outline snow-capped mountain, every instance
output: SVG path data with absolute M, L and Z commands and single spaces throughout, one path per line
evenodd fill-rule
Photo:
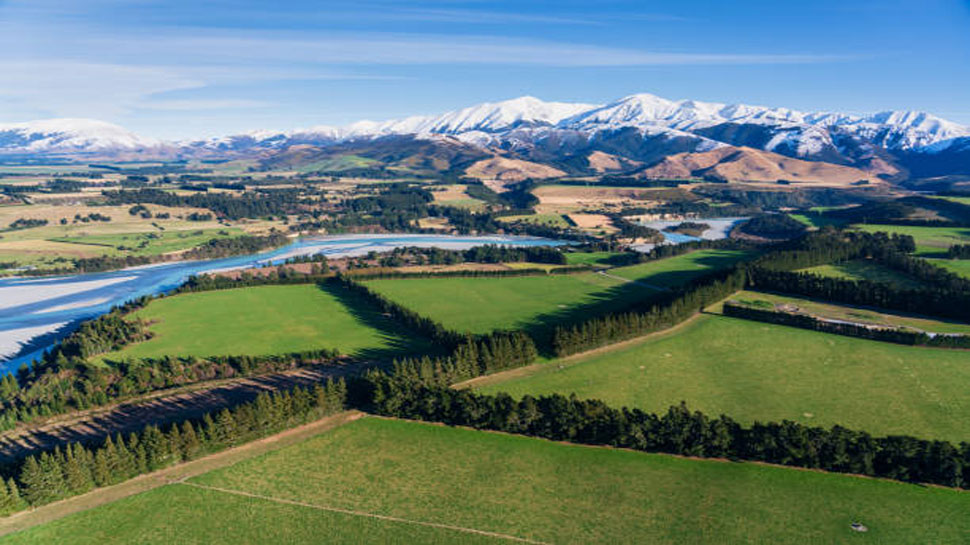
M 101 121 L 88 119 L 50 119 L 39 121 L 9 124 L 0 124 L 0 153 L 13 154 L 61 154 L 112 151 L 135 151 L 157 147 L 160 143 L 155 140 L 139 136 L 117 125 Z
M 522 127 L 551 126 L 557 125 L 563 120 L 594 108 L 594 105 L 575 103 L 545 102 L 529 95 L 497 103 L 485 103 L 437 116 L 420 116 L 407 118 L 403 120 L 378 123 L 366 121 L 359 122 L 349 126 L 344 133 L 346 137 L 392 134 L 459 134 L 472 131 L 491 133 Z
M 363 143 L 389 137 L 409 137 L 428 140 L 445 137 L 468 146 L 503 150 L 532 159 L 556 160 L 597 150 L 639 161 L 651 161 L 673 153 L 707 151 L 728 145 L 750 147 L 805 159 L 859 165 L 876 157 L 940 154 L 959 164 L 967 150 L 968 128 L 924 112 L 890 111 L 861 116 L 834 112 L 803 112 L 785 108 L 667 99 L 644 93 L 627 96 L 605 105 L 543 101 L 529 96 L 493 103 L 485 103 L 439 115 L 417 116 L 387 121 L 361 121 L 342 127 L 321 126 L 287 131 L 258 131 L 203 140 L 164 143 L 140 137 L 116 125 L 90 120 L 56 120 L 0 125 L 0 155 L 108 155 L 119 152 L 171 157 L 216 156 L 228 157 L 275 153 L 297 145 L 321 147 L 350 142 Z

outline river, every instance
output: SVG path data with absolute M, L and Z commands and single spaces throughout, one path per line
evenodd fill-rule
M 138 297 L 166 292 L 180 285 L 190 276 L 202 273 L 279 263 L 290 257 L 320 254 L 335 257 L 364 255 L 371 251 L 386 252 L 398 247 L 411 246 L 463 249 L 486 244 L 517 246 L 562 245 L 559 241 L 529 237 L 498 236 L 401 235 L 340 235 L 300 239 L 284 247 L 263 253 L 204 261 L 179 261 L 131 268 L 109 272 L 52 277 L 24 277 L 0 279 L 0 374 L 14 371 L 22 364 L 33 360 L 75 328 L 79 322 L 106 313 L 113 307 Z
M 678 244 L 686 242 L 701 240 L 719 240 L 727 237 L 734 226 L 749 218 L 743 217 L 672 220 L 642 221 L 638 224 L 658 230 L 664 238 L 663 244 Z M 678 233 L 664 231 L 663 229 L 681 224 L 686 221 L 708 224 L 710 228 L 704 231 L 699 237 Z M 636 250 L 647 252 L 654 248 L 657 244 L 642 244 L 635 246 Z

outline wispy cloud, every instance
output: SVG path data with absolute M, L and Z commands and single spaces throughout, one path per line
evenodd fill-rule
M 82 115 L 111 117 L 129 111 L 147 97 L 154 94 L 202 87 L 204 82 L 164 68 L 122 65 L 102 64 L 52 60 L 37 60 L 33 61 L 0 61 L 0 95 L 9 104 L 16 104 L 18 109 L 38 112 L 52 116 L 77 116 Z M 8 113 L 5 117 L 15 117 Z
M 576 43 L 519 39 L 497 36 L 468 36 L 376 33 L 336 34 L 321 36 L 305 33 L 236 32 L 215 30 L 189 33 L 173 29 L 154 33 L 152 40 L 121 36 L 95 36 L 74 41 L 76 46 L 133 58 L 193 58 L 198 62 L 255 64 L 277 61 L 312 63 L 319 65 L 375 65 L 451 64 L 534 65 L 568 67 L 727 64 L 798 64 L 842 61 L 857 58 L 852 56 L 803 54 L 652 51 L 627 48 L 614 48 Z
M 154 99 L 139 103 L 137 107 L 154 110 L 179 111 L 211 110 L 232 109 L 242 109 L 263 108 L 273 106 L 273 102 L 245 99 Z

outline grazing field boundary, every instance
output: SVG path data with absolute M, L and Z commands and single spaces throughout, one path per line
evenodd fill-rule
M 385 521 L 402 523 L 444 529 L 502 539 L 511 541 L 541 545 L 548 545 L 548 543 L 500 533 L 448 524 L 413 520 L 367 512 L 320 505 L 299 501 L 280 498 L 242 491 L 188 482 L 183 480 L 176 483 L 206 490 L 252 498 L 284 504 L 337 513 L 360 517 L 372 518 Z
M 722 312 L 726 316 L 804 329 L 871 340 L 914 346 L 926 346 L 940 348 L 970 349 L 970 336 L 958 334 L 927 333 L 922 331 L 914 331 L 898 327 L 882 326 L 825 318 L 791 311 L 771 310 L 758 308 L 745 304 L 732 301 L 724 302 Z
M 39 452 L 75 442 L 89 443 L 102 441 L 109 436 L 138 431 L 149 425 L 161 426 L 191 418 L 196 418 L 213 411 L 251 401 L 264 392 L 286 391 L 294 387 L 325 383 L 327 379 L 357 375 L 367 369 L 386 367 L 387 364 L 354 363 L 341 366 L 310 367 L 266 375 L 208 381 L 156 392 L 134 399 L 85 411 L 58 415 L 43 423 L 0 433 L 0 467 Z
M 557 359 L 552 362 L 538 363 L 523 367 L 515 368 L 477 377 L 456 383 L 451 386 L 456 389 L 471 389 L 507 381 L 513 379 L 526 378 L 543 370 L 554 364 L 566 367 L 581 363 L 590 358 L 602 354 L 617 351 L 649 341 L 671 335 L 687 327 L 697 321 L 705 312 L 699 312 L 689 318 L 669 328 L 615 343 L 588 350 Z
M 98 488 L 90 492 L 0 518 L 0 536 L 20 531 L 115 501 L 162 486 L 171 484 L 263 454 L 267 452 L 295 444 L 315 435 L 335 428 L 361 418 L 363 413 L 356 411 L 347 411 L 232 448 L 197 459 L 130 479 L 109 487 Z

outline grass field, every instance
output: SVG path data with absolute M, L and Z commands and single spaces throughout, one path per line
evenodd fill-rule
M 952 272 L 970 279 L 970 260 L 960 260 L 938 259 L 930 259 L 929 261 Z
M 875 325 L 910 328 L 933 333 L 953 333 L 970 334 L 970 325 L 954 321 L 943 321 L 938 319 L 886 312 L 873 309 L 847 306 L 783 295 L 749 291 L 742 291 L 735 295 L 731 300 L 770 309 L 779 304 L 796 305 L 799 310 L 819 317 Z
M 505 216 L 499 217 L 499 221 L 511 223 L 512 222 L 521 222 L 562 228 L 566 228 L 570 225 L 562 214 L 554 213 L 546 213 L 544 214 L 522 215 Z
M 21 266 L 30 266 L 41 268 L 64 267 L 67 258 L 125 255 L 154 255 L 183 250 L 197 246 L 212 238 L 221 238 L 243 234 L 264 232 L 281 223 L 261 220 L 241 220 L 228 227 L 214 220 L 199 222 L 180 219 L 193 212 L 209 213 L 206 209 L 190 208 L 176 208 L 148 205 L 152 213 L 168 213 L 167 219 L 134 217 L 128 211 L 131 206 L 104 206 L 36 204 L 0 207 L 0 229 L 21 218 L 47 220 L 48 224 L 44 226 L 0 233 L 0 262 L 14 262 Z M 74 222 L 74 215 L 88 216 L 93 213 L 109 216 L 111 221 Z M 64 226 L 59 222 L 63 219 L 68 221 Z M 130 249 L 120 250 L 119 245 Z M 139 248 L 142 242 L 148 243 Z
M 332 288 L 322 289 L 314 285 L 293 285 L 289 286 L 265 286 L 185 294 L 159 300 L 136 312 L 136 316 L 152 322 L 149 328 L 156 336 L 147 341 L 127 346 L 120 351 L 106 354 L 103 359 L 111 360 L 178 355 L 204 356 L 249 354 L 253 355 L 278 354 L 324 348 L 339 349 L 341 353 L 366 358 L 386 357 L 391 354 L 428 349 L 428 345 L 412 333 L 400 330 L 398 325 L 344 292 Z
M 608 272 L 612 275 L 635 281 L 645 281 L 653 285 L 667 288 L 682 285 L 695 278 L 716 269 L 726 268 L 751 255 L 747 252 L 730 250 L 701 250 L 682 255 L 636 265 L 612 269 Z
M 571 252 L 565 254 L 568 265 L 575 265 L 584 264 L 591 265 L 609 265 L 609 258 L 619 255 L 617 252 Z
M 297 444 L 188 480 L 78 514 L 6 538 L 3 543 L 17 544 L 214 543 L 474 543 L 511 541 L 458 531 L 368 518 L 365 513 L 490 532 L 547 543 L 838 543 L 858 540 L 879 543 L 957 543 L 970 532 L 970 494 L 862 478 L 749 464 L 702 460 L 562 444 L 535 439 L 417 423 L 365 418 Z M 848 526 L 856 520 L 868 526 L 868 534 L 856 534 Z M 332 513 L 319 507 L 349 510 L 359 515 Z
M 436 278 L 370 280 L 367 285 L 393 300 L 421 314 L 432 318 L 453 329 L 475 333 L 485 333 L 496 329 L 541 328 L 569 320 L 593 310 L 600 311 L 609 310 L 628 303 L 630 297 L 647 298 L 657 291 L 643 286 L 629 284 L 593 273 L 580 274 L 516 277 L 478 278 Z
M 49 239 L 50 241 L 97 246 L 100 251 L 111 254 L 154 255 L 169 253 L 193 248 L 213 239 L 229 238 L 244 234 L 243 230 L 236 228 L 220 228 L 146 233 L 134 233 L 91 235 Z
M 902 434 L 959 441 L 970 440 L 970 406 L 965 395 L 970 382 L 970 368 L 967 351 L 904 346 L 705 314 L 676 332 L 584 358 L 536 366 L 536 372 L 501 383 L 502 374 L 483 384 L 483 392 L 505 391 L 513 395 L 560 393 L 602 399 L 612 405 L 636 407 L 651 411 L 662 411 L 683 400 L 692 408 L 714 415 L 724 413 L 743 422 L 789 420 L 826 427 L 837 424 L 879 435 Z
M 624 308 L 635 301 L 650 298 L 660 289 L 681 284 L 712 269 L 726 266 L 745 255 L 740 252 L 706 250 L 633 266 L 611 269 L 608 276 L 594 273 L 522 277 L 488 278 L 439 278 L 371 280 L 368 285 L 389 298 L 421 314 L 432 318 L 453 329 L 475 333 L 483 333 L 498 329 L 513 329 L 526 328 L 541 340 L 555 325 L 585 319 L 597 313 Z
M 961 204 L 970 205 L 970 197 L 960 196 L 933 196 L 930 198 L 934 198 L 946 200 L 959 203 Z
M 352 154 L 331 157 L 303 165 L 298 168 L 298 172 L 304 173 L 321 171 L 334 172 L 368 167 L 378 162 L 375 160 Z
M 941 257 L 949 247 L 955 244 L 970 244 L 970 228 L 962 227 L 930 227 L 886 225 L 853 225 L 857 228 L 866 232 L 885 232 L 909 235 L 913 237 L 917 246 L 916 255 L 924 257 Z
M 823 265 L 799 270 L 799 272 L 804 272 L 822 276 L 858 281 L 863 280 L 893 284 L 905 289 L 917 289 L 925 287 L 920 281 L 876 263 L 861 261 L 849 261 L 847 262 Z

